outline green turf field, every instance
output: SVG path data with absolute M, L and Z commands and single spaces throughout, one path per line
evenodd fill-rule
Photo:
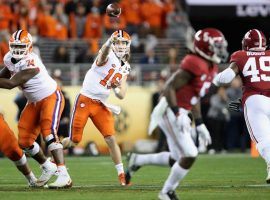
M 26 182 L 8 159 L 0 159 L 0 200 L 23 200 L 27 199 L 38 200 L 56 200 L 60 199 L 67 200 L 93 199 L 98 200 L 107 200 L 111 199 L 116 200 L 148 200 L 157 199 L 157 195 L 162 186 L 165 179 L 169 173 L 169 169 L 164 167 L 145 167 L 139 170 L 135 175 L 133 181 L 133 186 L 123 188 L 118 185 L 115 169 L 109 157 L 71 157 L 67 159 L 67 164 L 75 186 L 71 189 L 58 190 L 38 189 L 30 189 L 26 186 Z M 225 155 L 201 155 L 188 175 L 177 190 L 178 196 L 183 200 L 265 200 L 270 199 L 270 187 L 266 186 L 264 181 L 266 174 L 264 161 L 261 158 L 255 159 L 250 158 L 249 155 L 237 154 L 229 154 Z M 36 163 L 30 160 L 30 163 L 37 175 L 41 174 Z

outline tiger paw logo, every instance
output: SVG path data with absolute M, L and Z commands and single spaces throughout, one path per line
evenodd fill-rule
M 121 108 L 121 111 L 119 115 L 114 114 L 115 125 L 115 129 L 118 134 L 124 134 L 128 131 L 130 123 L 130 118 L 128 112 L 123 108 Z

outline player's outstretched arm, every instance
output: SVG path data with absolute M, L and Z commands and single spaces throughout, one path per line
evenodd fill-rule
M 218 74 L 213 80 L 213 84 L 217 86 L 220 86 L 228 84 L 232 82 L 232 81 L 239 72 L 239 70 L 235 62 L 232 62 L 228 68 Z
M 39 69 L 37 68 L 31 68 L 33 69 L 29 69 L 21 71 L 17 73 L 10 79 L 4 78 L 0 78 L 0 88 L 8 89 L 12 89 L 18 86 L 20 86 L 27 82 L 29 80 L 37 74 L 39 73 Z
M 127 87 L 127 76 L 124 76 L 122 80 L 121 81 L 120 85 L 114 88 L 113 90 L 115 94 L 116 97 L 120 99 L 124 99 L 125 95 L 126 95 Z
M 166 97 L 168 104 L 174 113 L 177 114 L 179 109 L 177 105 L 176 90 L 184 86 L 185 85 L 192 79 L 193 75 L 189 72 L 182 69 L 178 69 L 170 78 L 165 84 L 164 95 Z
M 117 38 L 112 35 L 102 46 L 98 54 L 97 61 L 97 65 L 99 66 L 103 66 L 107 61 L 108 57 L 111 47 L 112 44 L 116 39 Z
M 4 67 L 0 72 L 0 78 L 8 78 L 8 80 L 11 76 L 10 72 L 7 67 Z

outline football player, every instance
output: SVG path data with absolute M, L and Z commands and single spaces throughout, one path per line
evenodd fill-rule
M 218 70 L 217 64 L 227 59 L 227 43 L 223 35 L 219 30 L 212 28 L 207 28 L 197 31 L 194 38 L 194 53 L 189 54 L 184 57 L 178 69 L 169 79 L 166 83 L 164 91 L 164 96 L 153 110 L 149 127 L 149 132 L 151 132 L 158 126 L 163 130 L 166 135 L 169 148 L 169 152 L 164 152 L 153 154 L 131 154 L 128 165 L 128 169 L 126 173 L 126 181 L 129 185 L 132 174 L 144 165 L 156 165 L 171 166 L 170 174 L 158 196 L 162 200 L 178 199 L 175 193 L 176 188 L 189 171 L 195 160 L 198 154 L 197 148 L 191 136 L 191 110 L 196 124 L 196 130 L 202 140 L 206 145 L 211 143 L 211 137 L 202 119 L 200 108 L 200 98 L 204 96 L 207 92 L 215 75 L 217 74 Z
M 116 141 L 115 134 L 114 121 L 112 113 L 119 114 L 121 109 L 115 105 L 111 105 L 106 102 L 112 88 L 115 94 L 119 99 L 123 99 L 125 96 L 127 88 L 126 80 L 129 73 L 130 67 L 128 60 L 130 56 L 130 49 L 131 39 L 128 33 L 122 30 L 118 30 L 113 33 L 100 50 L 97 57 L 91 67 L 86 74 L 80 94 L 77 96 L 72 113 L 70 128 L 70 137 L 63 139 L 62 144 L 66 147 L 77 144 L 81 141 L 84 128 L 89 117 L 103 136 L 109 148 L 110 154 L 117 170 L 119 180 L 121 185 L 126 185 L 124 172 L 120 149 Z
M 9 45 L 10 50 L 4 57 L 5 68 L 2 69 L 0 76 L 0 88 L 11 89 L 16 87 L 20 87 L 28 101 L 28 102 L 21 114 L 18 124 L 19 133 L 18 134 L 18 142 L 20 147 L 37 161 L 40 165 L 42 170 L 42 174 L 36 182 L 38 186 L 44 186 L 55 173 L 58 172 L 58 176 L 55 182 L 48 185 L 51 188 L 56 188 L 71 187 L 72 183 L 64 163 L 63 148 L 58 138 L 57 133 L 60 118 L 64 105 L 64 99 L 62 94 L 56 83 L 49 75 L 44 65 L 37 55 L 32 52 L 32 36 L 25 30 L 18 30 L 10 36 Z M 45 140 L 49 150 L 54 158 L 56 165 L 46 158 L 40 147 L 35 141 L 40 132 Z
M 21 148 L 19 147 L 18 142 L 13 132 L 9 127 L 5 120 L 3 116 L 0 112 L 0 131 L 1 129 L 0 136 L 0 151 L 7 157 L 12 161 L 13 161 L 19 171 L 24 175 L 28 182 L 29 187 L 34 187 L 36 186 L 36 182 L 37 180 L 35 176 L 28 165 L 26 157 Z
M 244 113 L 245 121 L 251 138 L 256 144 L 257 149 L 262 157 L 266 162 L 267 166 L 267 173 L 266 182 L 270 184 L 270 136 L 269 132 L 270 126 L 270 113 L 269 109 L 270 103 L 270 51 L 266 50 L 266 38 L 262 31 L 256 29 L 252 29 L 245 34 L 242 40 L 242 50 L 237 51 L 232 54 L 230 60 L 230 66 L 222 72 L 217 75 L 213 81 L 216 86 L 220 86 L 225 84 L 229 84 L 238 74 L 243 81 L 243 95 L 241 101 Z M 232 108 L 239 111 L 239 103 L 236 102 L 236 105 L 231 104 Z

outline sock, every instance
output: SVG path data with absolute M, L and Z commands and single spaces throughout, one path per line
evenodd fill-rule
M 51 165 L 52 164 L 49 158 L 42 164 L 41 165 L 42 167 L 49 168 Z
M 60 165 L 58 166 L 57 167 L 57 171 L 59 174 L 63 174 L 64 175 L 68 174 L 67 169 L 65 165 Z
M 124 173 L 123 163 L 122 163 L 115 165 L 115 167 L 117 171 L 118 175 L 122 173 Z
M 139 166 L 148 165 L 154 165 L 169 166 L 169 162 L 170 152 L 159 152 L 161 153 L 149 154 L 145 154 L 147 155 L 141 154 L 137 154 L 137 156 L 135 160 L 135 165 Z
M 32 171 L 27 175 L 25 175 L 25 176 L 29 183 L 30 182 L 35 182 L 37 180 L 35 176 Z
M 171 171 L 162 189 L 162 193 L 164 193 L 164 194 L 171 190 L 175 190 L 177 186 L 178 186 L 180 181 L 185 177 L 189 170 L 187 169 L 182 168 L 178 163 L 179 162 L 176 162 L 171 169 Z

